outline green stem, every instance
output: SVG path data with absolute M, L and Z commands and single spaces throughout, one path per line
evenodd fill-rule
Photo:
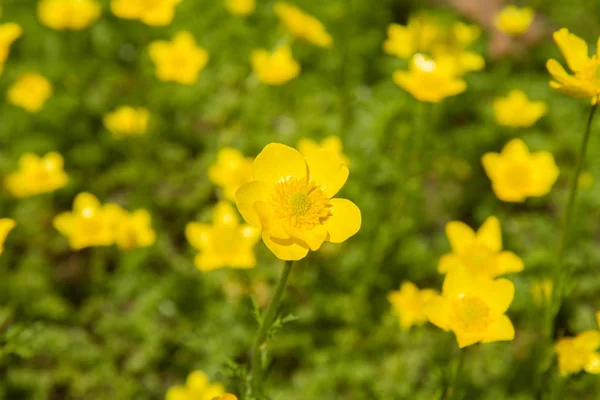
M 275 318 L 289 275 L 293 265 L 293 261 L 286 261 L 281 275 L 276 287 L 275 292 L 262 319 L 252 347 L 252 364 L 251 387 L 253 394 L 258 395 L 261 389 L 263 371 L 262 358 L 262 347 L 266 340 L 268 332 Z
M 459 355 L 454 372 L 452 380 L 446 388 L 445 393 L 444 399 L 453 400 L 460 399 L 460 390 L 462 374 L 464 364 L 466 356 L 466 349 L 459 349 Z
M 591 108 L 587 122 L 586 128 L 577 157 L 576 162 L 575 169 L 571 178 L 567 205 L 563 215 L 562 229 L 560 233 L 553 274 L 553 287 L 552 300 L 547 310 L 546 333 L 547 337 L 551 337 L 554 320 L 560 308 L 564 295 L 565 286 L 569 271 L 563 271 L 563 262 L 564 254 L 568 240 L 569 233 L 572 222 L 579 185 L 579 178 L 585 159 L 591 131 L 592 122 L 598 105 L 594 104 Z

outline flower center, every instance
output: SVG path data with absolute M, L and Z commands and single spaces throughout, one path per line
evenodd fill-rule
M 522 191 L 528 189 L 531 185 L 531 181 L 530 170 L 527 163 L 516 163 L 508 167 L 506 171 L 506 178 L 509 183 L 515 188 Z
M 271 202 L 277 218 L 284 219 L 290 226 L 304 230 L 310 230 L 316 226 L 322 224 L 331 216 L 329 200 L 323 191 L 313 182 L 309 182 L 306 178 L 300 179 L 291 177 L 283 181 L 277 183 L 275 187 L 275 192 L 272 198 Z
M 481 245 L 476 244 L 467 249 L 460 257 L 464 264 L 474 273 L 478 275 L 480 274 L 486 276 L 495 272 L 496 267 L 494 257 L 495 254 L 486 247 Z
M 467 333 L 482 333 L 486 331 L 491 322 L 490 309 L 484 301 L 477 297 L 464 295 L 452 303 L 451 318 L 458 330 Z

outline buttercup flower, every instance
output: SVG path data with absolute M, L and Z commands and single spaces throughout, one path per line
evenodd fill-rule
M 132 19 L 139 20 L 144 23 L 151 26 L 164 26 L 170 24 L 174 17 L 176 7 L 182 0 L 111 0 L 111 9 L 114 15 L 120 18 L 127 19 Z
M 157 78 L 163 81 L 170 81 L 188 85 L 195 83 L 201 70 L 205 67 L 209 59 L 208 52 L 204 49 L 197 46 L 194 36 L 189 31 L 179 31 L 173 38 L 172 42 L 160 40 L 152 42 L 149 46 L 149 54 L 156 67 L 156 74 Z
M 439 39 L 443 32 L 443 28 L 433 19 L 426 15 L 418 15 L 410 17 L 406 26 L 394 23 L 389 25 L 387 30 L 388 36 L 382 47 L 385 52 L 403 59 L 408 59 L 417 53 L 426 53 L 430 52 L 434 45 Z
M 246 16 L 252 14 L 256 7 L 255 0 L 225 0 L 225 4 L 227 11 L 234 15 Z
M 110 206 L 115 208 L 112 210 L 117 214 L 115 229 L 115 242 L 120 248 L 125 250 L 150 246 L 156 242 L 156 234 L 152 228 L 151 220 L 151 216 L 148 211 L 141 209 L 130 213 L 123 209 L 117 205 L 110 205 L 106 204 L 105 209 Z
M 508 202 L 523 202 L 528 197 L 538 197 L 548 194 L 560 173 L 551 153 L 544 151 L 530 153 L 525 143 L 519 139 L 515 139 L 507 143 L 500 154 L 488 152 L 482 157 L 482 164 L 487 175 L 492 182 L 492 189 L 499 199 Z
M 406 281 L 402 283 L 399 291 L 393 291 L 389 293 L 387 297 L 399 317 L 400 325 L 401 329 L 407 330 L 414 325 L 422 325 L 427 321 L 427 317 L 425 313 L 425 309 L 429 301 L 439 293 L 432 289 L 425 289 L 421 290 L 411 282 Z
M 64 212 L 55 217 L 53 221 L 54 227 L 62 234 L 67 237 L 69 244 L 72 249 L 77 250 L 87 247 L 94 246 L 108 246 L 114 243 L 115 239 L 114 231 L 120 214 L 115 206 L 110 204 L 102 206 L 99 201 L 94 195 L 85 192 L 78 195 L 74 200 L 72 212 Z
M 4 181 L 6 188 L 10 194 L 16 197 L 27 197 L 39 194 L 52 192 L 65 186 L 69 181 L 68 177 L 63 168 L 64 163 L 63 158 L 59 153 L 51 152 L 42 157 L 31 153 L 26 153 L 21 156 L 19 160 L 19 169 L 6 177 Z
M 341 139 L 337 136 L 332 135 L 325 138 L 319 143 L 307 138 L 303 138 L 299 140 L 297 144 L 297 148 L 303 156 L 307 156 L 311 153 L 323 149 L 328 150 L 334 153 L 339 156 L 343 163 L 347 166 L 349 166 L 350 162 L 349 158 L 343 154 L 343 145 Z
M 446 234 L 451 245 L 453 252 L 443 255 L 438 264 L 438 272 L 447 273 L 455 268 L 464 268 L 477 277 L 491 279 L 505 274 L 523 271 L 524 266 L 522 260 L 511 251 L 502 251 L 502 241 L 500 223 L 496 217 L 488 217 L 476 233 L 467 225 L 459 221 L 451 221 L 446 226 Z
M 441 296 L 436 296 L 428 302 L 425 312 L 430 322 L 446 331 L 451 330 L 455 334 L 459 347 L 462 348 L 480 342 L 485 343 L 497 341 L 508 341 L 514 338 L 514 328 L 508 317 L 504 314 L 512 302 L 514 294 L 514 287 L 513 283 L 505 279 L 490 280 L 477 278 L 464 268 L 453 268 L 445 277 Z
M 293 58 L 291 50 L 289 46 L 279 46 L 272 54 L 263 49 L 256 50 L 252 52 L 251 59 L 252 68 L 262 83 L 273 85 L 281 85 L 298 76 L 300 72 L 300 64 Z
M 0 75 L 2 74 L 4 65 L 8 57 L 12 43 L 18 39 L 22 34 L 22 29 L 19 24 L 13 23 L 7 23 L 3 24 L 0 24 Z
M 455 75 L 455 70 L 453 66 L 445 62 L 436 61 L 421 54 L 416 54 L 411 60 L 408 71 L 397 70 L 393 75 L 394 82 L 403 89 L 407 91 L 419 101 L 428 102 L 438 102 L 447 97 L 453 96 L 461 93 L 466 89 L 466 85 L 465 81 Z
M 296 149 L 277 143 L 271 143 L 265 147 L 255 160 L 253 166 L 253 181 L 240 187 L 236 193 L 236 203 L 243 217 L 249 224 L 262 230 L 262 238 L 267 247 L 281 260 L 298 260 L 304 258 L 310 250 L 317 251 L 324 241 L 340 243 L 357 233 L 361 225 L 361 212 L 355 204 L 345 199 L 333 198 L 346 182 L 349 173 L 347 168 L 336 154 L 326 150 L 320 150 L 304 157 Z
M 260 230 L 247 224 L 240 224 L 238 215 L 233 207 L 227 202 L 221 201 L 214 208 L 212 214 L 212 225 L 193 222 L 187 224 L 185 232 L 186 237 L 190 244 L 200 252 L 194 260 L 195 266 L 201 271 L 205 272 L 224 267 L 241 268 L 253 268 L 257 263 L 252 249 L 260 238 Z
M 82 30 L 93 24 L 101 16 L 101 7 L 95 0 L 41 0 L 38 4 L 38 19 L 47 27 L 57 30 Z
M 552 76 L 554 80 L 550 82 L 550 86 L 558 91 L 573 97 L 580 98 L 590 98 L 593 104 L 596 103 L 600 94 L 600 80 L 597 72 L 600 62 L 597 54 L 590 57 L 588 55 L 588 47 L 585 41 L 575 35 L 570 33 L 565 27 L 553 33 L 554 40 L 560 49 L 570 69 L 575 75 L 569 75 L 561 65 L 554 59 L 548 60 L 546 64 L 547 69 Z
M 223 386 L 217 382 L 211 384 L 207 375 L 207 374 L 202 371 L 193 371 L 188 375 L 185 386 L 180 385 L 171 387 L 166 394 L 166 400 L 213 400 L 216 398 L 220 400 L 225 391 Z M 229 395 L 229 398 L 225 396 L 225 400 L 234 400 L 235 396 Z
M 554 348 L 558 356 L 559 367 L 560 375 L 565 376 L 577 373 L 583 370 L 591 374 L 600 374 L 600 354 L 597 350 L 600 346 L 600 331 L 594 330 L 589 330 L 581 333 L 574 337 L 561 338 L 555 345 Z
M 16 225 L 15 221 L 11 219 L 7 218 L 0 218 L 0 256 L 3 252 L 4 248 L 4 243 L 9 233 Z
M 40 75 L 32 73 L 27 73 L 20 76 L 14 84 L 9 88 L 7 96 L 9 101 L 13 104 L 23 108 L 30 113 L 36 113 L 40 111 L 46 101 L 51 95 L 53 90 L 52 85 L 47 79 Z
M 512 90 L 507 97 L 495 99 L 493 103 L 494 112 L 496 120 L 499 125 L 514 127 L 530 127 L 546 113 L 547 107 L 545 103 L 541 101 L 530 101 L 525 93 L 519 90 Z
M 536 280 L 532 282 L 530 288 L 532 297 L 537 306 L 542 306 L 546 304 L 551 300 L 553 285 L 552 280 L 548 279 L 542 280 Z
M 126 136 L 131 136 L 142 135 L 146 133 L 150 114 L 148 110 L 142 107 L 136 108 L 128 106 L 121 106 L 116 110 L 104 116 L 103 121 L 105 128 L 116 138 L 120 138 Z
M 315 18 L 307 14 L 298 8 L 286 2 L 277 2 L 274 8 L 277 15 L 283 24 L 290 33 L 299 38 L 303 38 L 311 43 L 324 48 L 330 48 L 333 42 L 332 37 L 328 34 L 322 23 Z
M 209 179 L 214 183 L 223 189 L 223 193 L 226 198 L 235 202 L 235 194 L 238 188 L 244 184 L 252 181 L 252 170 L 253 158 L 247 158 L 236 148 L 226 147 L 219 150 L 217 157 L 216 163 L 210 166 L 208 173 Z
M 501 31 L 510 35 L 520 35 L 526 32 L 529 28 L 534 18 L 534 11 L 532 8 L 528 7 L 519 8 L 514 5 L 506 5 L 494 18 L 494 26 Z

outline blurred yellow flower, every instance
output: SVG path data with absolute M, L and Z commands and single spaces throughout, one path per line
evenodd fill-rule
M 142 107 L 136 108 L 129 106 L 121 106 L 116 110 L 105 115 L 103 121 L 105 128 L 116 138 L 121 138 L 125 136 L 131 136 L 142 135 L 146 133 L 150 114 L 148 110 Z
M 15 221 L 11 219 L 7 218 L 0 218 L 0 256 L 3 252 L 4 248 L 4 244 L 9 233 L 16 225 Z
M 340 243 L 357 233 L 361 225 L 361 212 L 355 204 L 345 199 L 333 198 L 346 182 L 349 173 L 347 168 L 336 154 L 327 150 L 320 150 L 304 157 L 296 149 L 277 143 L 271 143 L 265 147 L 255 160 L 253 166 L 253 176 L 255 180 L 240 187 L 236 193 L 236 203 L 244 219 L 250 224 L 262 230 L 262 238 L 266 245 L 280 260 L 298 260 L 304 258 L 310 250 L 317 251 L 324 241 Z
M 508 202 L 523 202 L 528 197 L 539 197 L 549 193 L 559 174 L 558 168 L 551 153 L 544 151 L 530 153 L 525 143 L 519 139 L 515 139 L 507 143 L 500 154 L 489 152 L 482 157 L 482 164 L 487 175 L 492 182 L 492 189 L 499 199 Z
M 202 371 L 193 371 L 188 375 L 185 386 L 180 385 L 174 386 L 169 389 L 166 394 L 166 400 L 213 400 L 223 395 L 225 391 L 223 386 L 219 382 L 211 383 L 210 382 L 207 374 Z M 225 400 L 233 400 L 230 398 L 225 397 Z
M 570 69 L 575 75 L 569 75 L 556 59 L 549 59 L 546 64 L 547 69 L 552 76 L 554 80 L 550 82 L 550 86 L 558 91 L 573 97 L 580 98 L 590 98 L 593 104 L 596 103 L 600 94 L 600 80 L 598 77 L 598 68 L 600 61 L 597 54 L 589 58 L 588 51 L 588 47 L 585 41 L 575 35 L 570 33 L 565 27 L 553 33 L 554 40 L 560 49 Z
M 18 39 L 22 34 L 22 29 L 19 24 L 13 23 L 7 23 L 3 24 L 0 24 L 0 75 L 2 74 L 4 65 L 8 57 L 12 43 Z
M 203 272 L 225 267 L 240 268 L 253 268 L 257 263 L 252 249 L 260 238 L 260 230 L 247 224 L 241 224 L 238 214 L 230 203 L 221 200 L 212 210 L 212 225 L 193 222 L 186 225 L 185 234 L 188 241 L 199 252 L 194 261 L 196 267 Z
M 396 84 L 414 96 L 417 100 L 425 102 L 438 102 L 447 97 L 453 96 L 461 93 L 466 90 L 466 85 L 465 81 L 455 75 L 456 70 L 453 65 L 428 58 L 421 54 L 416 54 L 411 60 L 409 67 L 409 71 L 397 70 L 393 75 L 393 79 Z
M 400 290 L 390 292 L 387 297 L 389 302 L 391 303 L 396 313 L 399 317 L 400 329 L 407 330 L 414 325 L 422 325 L 427 321 L 427 317 L 425 313 L 425 308 L 430 300 L 437 296 L 438 292 L 432 289 L 425 289 L 421 290 L 411 282 L 405 280 L 401 285 Z
M 150 246 L 156 242 L 156 234 L 152 228 L 151 220 L 151 216 L 147 210 L 140 209 L 130 213 L 115 204 L 106 204 L 105 210 L 112 206 L 116 218 L 112 219 L 117 222 L 114 227 L 115 231 L 115 241 L 118 247 L 125 250 Z
M 38 4 L 38 17 L 42 24 L 50 28 L 57 30 L 82 30 L 93 24 L 101 16 L 101 5 L 94 0 L 41 0 Z
M 493 105 L 496 121 L 500 125 L 514 127 L 530 127 L 546 113 L 547 107 L 545 103 L 541 101 L 530 101 L 525 93 L 520 90 L 512 90 L 507 97 L 494 99 Z
M 7 96 L 9 101 L 15 105 L 21 107 L 30 113 L 36 113 L 40 111 L 47 99 L 51 96 L 53 89 L 51 82 L 42 76 L 34 73 L 26 73 L 21 75 L 13 85 L 9 88 Z
M 520 8 L 514 5 L 506 5 L 503 9 L 499 11 L 494 18 L 494 24 L 496 28 L 505 33 L 511 35 L 520 35 L 526 32 L 530 27 L 535 15 L 533 9 L 529 7 L 524 7 Z
M 115 239 L 114 234 L 114 229 L 118 221 L 120 214 L 116 211 L 115 206 L 110 204 L 102 206 L 97 198 L 89 193 L 85 192 L 79 194 L 74 200 L 72 212 L 64 212 L 55 217 L 53 221 L 53 225 L 62 235 L 66 236 L 72 249 L 77 250 L 87 247 L 94 246 L 108 246 L 114 243 Z
M 63 158 L 59 153 L 51 152 L 42 157 L 31 153 L 25 153 L 20 157 L 18 170 L 6 176 L 4 183 L 7 190 L 12 196 L 19 197 L 27 197 L 39 194 L 52 192 L 65 186 L 69 181 L 68 177 L 63 168 L 64 162 Z
M 531 283 L 531 294 L 534 301 L 538 306 L 543 306 L 547 304 L 551 299 L 552 294 L 553 284 L 552 280 L 548 279 L 544 279 L 542 280 L 536 280 Z
M 171 23 L 175 15 L 175 8 L 182 0 L 111 0 L 110 6 L 114 15 L 120 18 L 127 19 L 132 19 L 139 20 L 144 23 L 151 26 L 164 26 Z
M 209 54 L 204 48 L 196 46 L 196 41 L 193 35 L 187 31 L 179 31 L 173 38 L 172 42 L 161 40 L 152 42 L 149 46 L 149 54 L 156 67 L 156 74 L 157 78 L 163 81 L 170 81 L 188 85 L 194 84 L 197 80 L 200 72 L 206 65 L 209 59 Z
M 281 85 L 298 76 L 300 72 L 300 64 L 293 58 L 291 50 L 289 46 L 280 46 L 271 53 L 263 49 L 256 50 L 252 52 L 251 59 L 252 68 L 262 83 L 273 85 Z
M 235 395 L 227 393 L 220 396 L 221 397 L 216 397 L 211 400 L 238 400 L 238 399 Z
M 389 25 L 387 31 L 388 36 L 382 47 L 385 52 L 403 59 L 409 59 L 415 54 L 421 52 L 428 53 L 432 50 L 433 44 L 437 42 L 444 31 L 441 25 L 432 18 L 426 15 L 417 15 L 410 17 L 406 26 L 401 25 L 394 23 Z
M 451 245 L 453 252 L 443 255 L 438 264 L 438 271 L 444 274 L 458 267 L 468 269 L 470 273 L 479 278 L 493 279 L 501 275 L 523 271 L 524 266 L 522 260 L 511 251 L 502 251 L 502 240 L 500 222 L 496 217 L 488 217 L 476 233 L 469 226 L 459 221 L 451 221 L 446 226 L 446 234 Z
M 209 179 L 223 190 L 224 197 L 235 202 L 235 193 L 240 186 L 253 180 L 252 175 L 252 168 L 253 158 L 247 158 L 236 148 L 226 147 L 218 150 L 216 163 L 210 166 L 208 173 Z
M 305 157 L 314 152 L 323 149 L 328 150 L 334 153 L 339 156 L 342 161 L 346 166 L 350 166 L 350 161 L 348 157 L 343 154 L 343 144 L 340 138 L 332 135 L 325 138 L 319 143 L 307 138 L 303 138 L 298 141 L 297 146 L 298 151 Z
M 600 374 L 600 354 L 597 350 L 600 346 L 600 331 L 594 330 L 589 330 L 581 333 L 574 337 L 568 337 L 558 340 L 554 347 L 555 351 L 558 355 L 559 369 L 561 375 L 565 376 L 579 372 L 583 370 L 591 374 Z
M 275 12 L 283 24 L 290 33 L 295 36 L 306 40 L 315 45 L 325 48 L 331 47 L 333 40 L 321 22 L 315 18 L 307 14 L 298 8 L 286 2 L 277 2 L 274 7 Z
M 228 12 L 234 15 L 246 16 L 252 14 L 256 8 L 255 0 L 225 0 L 225 6 Z
M 514 328 L 508 317 L 504 314 L 512 302 L 514 295 L 514 287 L 513 283 L 505 279 L 490 280 L 477 278 L 465 268 L 453 268 L 445 277 L 441 296 L 435 296 L 429 301 L 425 311 L 430 322 L 443 329 L 454 331 L 459 347 L 462 348 L 480 342 L 485 343 L 497 341 L 508 341 L 514 338 Z

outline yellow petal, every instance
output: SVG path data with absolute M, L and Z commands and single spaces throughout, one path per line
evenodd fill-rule
M 56 216 L 53 220 L 53 225 L 55 229 L 64 235 L 68 235 L 68 232 L 70 232 L 73 226 L 73 217 L 72 213 L 68 212 L 63 212 Z
M 254 161 L 253 168 L 253 174 L 255 179 L 266 183 L 275 183 L 286 179 L 290 177 L 294 177 L 301 180 L 307 176 L 307 166 L 302 155 L 296 150 L 288 146 L 277 143 L 270 143 L 258 155 Z
M 358 232 L 361 226 L 361 213 L 359 208 L 352 202 L 346 199 L 336 199 L 330 199 L 331 208 L 330 210 L 332 214 L 323 225 L 329 234 L 328 241 L 334 243 L 341 243 Z
M 262 201 L 266 202 L 270 200 L 272 195 L 272 190 L 270 186 L 262 182 L 254 181 L 243 185 L 236 191 L 235 198 L 238 209 L 246 222 L 255 227 L 260 228 L 261 226 L 260 220 L 254 209 L 254 204 L 258 201 Z
M 74 201 L 73 210 L 78 213 L 86 209 L 98 209 L 100 206 L 100 202 L 94 195 L 90 193 L 85 192 L 80 194 L 76 197 Z
M 205 250 L 195 256 L 194 260 L 194 264 L 196 268 L 200 271 L 204 272 L 208 272 L 225 266 L 223 260 L 221 256 L 209 250 Z
M 187 224 L 185 230 L 185 235 L 187 240 L 195 249 L 200 250 L 204 250 L 210 247 L 210 243 L 212 239 L 212 227 L 207 224 L 193 222 Z
M 577 335 L 576 340 L 578 348 L 581 348 L 591 352 L 597 349 L 600 345 L 600 331 L 594 330 L 587 330 Z
M 435 325 L 444 330 L 450 330 L 450 322 L 449 318 L 450 310 L 450 306 L 447 300 L 441 296 L 434 296 L 426 305 L 424 310 L 427 317 L 430 322 Z
M 483 155 L 482 160 L 482 164 L 487 176 L 493 181 L 497 175 L 498 176 L 501 169 L 503 165 L 503 161 L 499 154 L 497 153 L 488 152 Z
M 449 298 L 457 298 L 465 294 L 469 294 L 474 290 L 476 282 L 474 277 L 464 266 L 460 265 L 447 272 L 443 284 L 443 295 Z
M 188 396 L 189 394 L 187 389 L 183 386 L 174 386 L 170 388 L 169 389 L 166 394 L 166 400 L 188 400 Z
M 466 334 L 462 332 L 454 331 L 459 348 L 463 348 L 481 341 L 482 339 L 481 335 L 479 334 L 474 335 L 472 334 Z
M 502 247 L 502 243 L 501 230 L 499 220 L 495 217 L 492 216 L 487 218 L 485 222 L 481 226 L 477 232 L 477 241 L 483 244 L 490 249 L 494 251 L 500 251 Z
M 438 273 L 445 274 L 457 266 L 463 265 L 460 259 L 453 253 L 447 253 L 441 257 L 438 263 Z
M 600 353 L 594 352 L 588 358 L 584 367 L 585 371 L 591 374 L 600 374 Z
M 287 239 L 291 237 L 286 231 L 279 220 L 275 216 L 273 208 L 269 202 L 259 201 L 254 203 L 254 209 L 259 218 L 261 227 L 264 233 L 274 237 L 282 239 Z
M 282 260 L 299 260 L 305 257 L 309 251 L 308 247 L 305 247 L 293 238 L 287 239 L 281 239 L 273 238 L 263 232 L 262 238 L 265 244 L 274 254 L 278 258 Z
M 501 278 L 503 279 L 491 280 L 483 280 L 475 282 L 472 289 L 473 296 L 474 295 L 481 298 L 495 313 L 502 314 L 508 309 L 514 297 L 514 285 L 511 281 Z
M 202 391 L 207 387 L 209 383 L 209 379 L 206 373 L 202 371 L 192 371 L 188 376 L 186 380 L 186 386 L 190 389 L 197 391 Z
M 515 331 L 513 326 L 509 318 L 505 315 L 501 315 L 501 316 L 493 321 L 488 328 L 487 332 L 486 332 L 482 341 L 483 343 L 487 343 L 497 341 L 502 341 L 513 340 L 515 335 Z
M 304 232 L 301 238 L 309 247 L 313 251 L 317 251 L 321 246 L 326 239 L 328 235 L 327 230 L 321 225 L 316 226 L 316 227 L 309 231 Z
M 572 78 L 557 60 L 553 59 L 549 59 L 546 63 L 546 67 L 548 71 L 552 76 L 556 80 L 560 83 L 564 83 L 569 81 Z
M 475 238 L 475 234 L 471 228 L 465 224 L 459 221 L 452 221 L 447 224 L 445 229 L 447 237 L 454 252 L 459 252 L 459 253 L 465 250 L 469 246 L 471 245 Z
M 502 275 L 510 273 L 514 273 L 522 271 L 524 268 L 524 264 L 521 258 L 512 252 L 508 251 L 502 251 L 497 258 L 497 275 Z
M 582 39 L 575 35 L 570 33 L 565 27 L 553 33 L 554 40 L 560 49 L 569 67 L 572 71 L 577 72 L 584 70 L 588 64 L 589 60 L 587 43 Z
M 511 158 L 514 160 L 519 159 L 523 159 L 529 157 L 529 151 L 527 146 L 522 140 L 518 139 L 513 139 L 506 144 L 502 151 L 502 156 Z
M 314 182 L 321 188 L 328 198 L 332 198 L 344 185 L 348 177 L 349 173 L 348 169 L 338 155 L 332 151 L 323 149 L 309 153 L 305 158 L 309 171 L 310 180 Z
M 236 212 L 230 203 L 225 201 L 219 201 L 212 211 L 212 220 L 215 225 L 231 225 L 236 226 L 239 224 L 239 220 L 238 216 Z

